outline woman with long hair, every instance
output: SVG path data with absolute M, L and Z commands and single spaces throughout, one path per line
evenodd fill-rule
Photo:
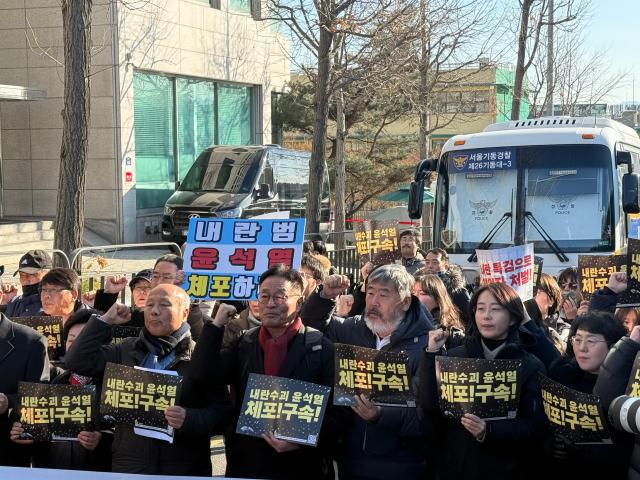
M 432 274 L 421 274 L 416 277 L 416 282 L 414 286 L 414 294 L 420 301 L 431 312 L 434 322 L 434 328 L 448 331 L 450 335 L 445 344 L 446 349 L 453 348 L 463 343 L 464 335 L 464 327 L 462 321 L 460 312 L 453 302 L 443 282 L 438 275 Z
M 539 445 L 544 433 L 546 422 L 541 403 L 540 391 L 537 376 L 545 370 L 542 362 L 526 351 L 536 342 L 534 336 L 520 327 L 526 315 L 522 301 L 511 287 L 501 283 L 483 285 L 476 291 L 470 301 L 470 315 L 473 320 L 472 327 L 463 345 L 445 352 L 442 348 L 450 334 L 444 330 L 430 331 L 428 347 L 423 358 L 419 396 L 420 408 L 423 415 L 433 415 L 439 417 L 438 428 L 437 476 L 440 480 L 459 479 L 472 479 L 513 480 L 530 478 L 537 468 Z M 440 413 L 438 388 L 435 369 L 435 356 L 443 354 L 452 357 L 484 359 L 505 359 L 520 360 L 521 366 L 518 372 L 518 382 L 521 386 L 516 419 L 485 421 L 474 414 L 466 414 L 459 420 L 448 418 Z

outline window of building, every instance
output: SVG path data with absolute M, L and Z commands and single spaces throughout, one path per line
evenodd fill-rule
M 218 106 L 217 115 L 218 143 L 225 145 L 248 144 L 252 143 L 252 128 L 251 103 L 252 105 L 251 87 L 220 84 L 218 86 Z
M 178 131 L 179 179 L 181 181 L 197 157 L 205 148 L 215 144 L 215 84 L 211 81 L 177 78 Z
M 138 210 L 162 208 L 167 199 L 175 190 L 176 180 L 182 180 L 200 153 L 209 146 L 219 144 L 246 145 L 254 142 L 252 87 L 217 83 L 213 81 L 166 76 L 142 72 L 134 72 L 134 111 L 136 187 L 136 206 Z
M 135 162 L 136 172 L 136 205 L 138 210 L 163 206 L 166 200 L 174 190 L 175 184 L 174 136 L 174 110 L 173 79 L 164 76 L 136 73 L 134 77 L 134 115 L 136 158 Z

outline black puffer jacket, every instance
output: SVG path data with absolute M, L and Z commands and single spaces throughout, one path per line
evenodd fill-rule
M 600 369 L 594 390 L 595 395 L 600 396 L 603 409 L 608 412 L 609 407 L 615 398 L 625 393 L 626 388 L 632 368 L 635 357 L 640 350 L 640 343 L 634 341 L 627 337 L 623 337 L 610 350 L 603 364 Z M 627 479 L 631 480 L 640 480 L 640 435 L 635 435 L 635 443 L 631 456 Z
M 516 420 L 488 421 L 485 440 L 480 443 L 463 427 L 459 420 L 452 420 L 441 416 L 439 406 L 439 392 L 436 379 L 435 364 L 436 353 L 426 352 L 423 356 L 420 375 L 419 406 L 423 415 L 438 418 L 436 433 L 437 472 L 439 480 L 487 480 L 514 480 L 531 477 L 535 465 L 539 463 L 541 450 L 539 445 L 545 430 L 546 419 L 541 402 L 538 374 L 545 371 L 543 364 L 535 357 L 527 352 L 524 347 L 531 348 L 535 340 L 526 330 L 512 331 L 505 346 L 497 355 L 496 359 L 519 359 L 523 364 L 520 372 L 521 392 Z M 446 352 L 447 356 L 466 358 L 485 358 L 479 334 L 468 337 L 464 345 Z
M 37 316 L 42 308 L 40 294 L 36 292 L 36 293 L 29 295 L 22 295 L 15 298 L 7 304 L 4 312 L 6 316 L 10 318 L 15 317 Z
M 204 390 L 197 389 L 195 384 L 186 376 L 195 342 L 188 336 L 175 347 L 176 359 L 166 368 L 175 371 L 184 377 L 179 405 L 185 408 L 187 413 L 183 427 L 176 431 L 173 444 L 163 441 L 135 435 L 131 427 L 117 424 L 113 446 L 113 471 L 123 473 L 175 475 L 211 476 L 212 472 L 210 457 L 210 436 L 222 432 L 222 425 L 230 413 L 230 405 L 227 392 L 223 387 Z M 111 327 L 94 315 L 86 325 L 65 358 L 66 365 L 71 370 L 85 376 L 101 377 L 108 362 L 130 366 L 140 366 L 148 353 L 148 349 L 140 338 L 127 338 L 117 345 L 108 344 L 111 338 Z
M 567 447 L 563 447 L 565 458 L 560 459 L 554 458 L 549 459 L 546 478 L 556 480 L 565 480 L 572 477 L 577 478 L 592 478 L 625 479 L 632 445 L 630 435 L 625 435 L 615 431 L 611 431 L 614 444 L 592 445 L 573 445 L 569 443 Z M 575 358 L 561 357 L 552 364 L 549 370 L 549 378 L 577 391 L 592 394 L 594 389 L 598 376 L 580 369 Z M 553 441 L 551 437 L 546 444 L 553 445 Z
M 425 440 L 430 430 L 430 422 L 420 422 L 415 408 L 383 407 L 380 418 L 375 422 L 367 423 L 358 416 L 349 412 L 348 419 L 343 426 L 344 444 L 338 458 L 340 478 L 384 479 L 393 478 L 410 479 L 423 477 L 427 472 Z M 326 336 L 334 342 L 376 349 L 376 336 L 366 325 L 363 317 L 357 316 L 344 319 L 325 315 L 332 310 L 333 301 L 323 298 L 318 294 L 314 294 L 306 302 L 302 312 L 303 321 L 312 323 L 324 331 Z M 433 329 L 431 313 L 413 296 L 412 302 L 405 317 L 391 337 L 391 342 L 381 349 L 396 352 L 405 351 L 409 356 L 410 375 L 414 378 L 414 389 L 417 389 L 417 374 L 422 352 L 427 345 L 428 331 Z

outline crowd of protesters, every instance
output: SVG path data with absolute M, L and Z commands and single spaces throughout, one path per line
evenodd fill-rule
M 361 281 L 354 284 L 333 269 L 321 242 L 306 242 L 300 269 L 275 266 L 260 275 L 257 301 L 214 303 L 192 301 L 180 287 L 184 279 L 182 257 L 167 254 L 129 280 L 122 276 L 109 277 L 103 289 L 82 296 L 79 277 L 72 269 L 54 268 L 48 253 L 36 249 L 21 257 L 18 272 L 22 295 L 13 287 L 3 287 L 0 323 L 0 466 L 23 466 L 170 475 L 211 475 L 210 440 L 214 435 L 224 435 L 227 477 L 289 479 L 455 479 L 604 478 L 611 479 L 640 478 L 640 437 L 612 427 L 611 445 L 577 445 L 552 431 L 544 414 L 538 378 L 540 373 L 575 390 L 599 395 L 605 410 L 623 395 L 640 342 L 639 314 L 634 308 L 616 309 L 617 296 L 626 289 L 626 273 L 612 273 L 608 286 L 595 293 L 589 303 L 581 298 L 576 268 L 567 268 L 555 278 L 543 272 L 534 297 L 524 303 L 510 286 L 498 283 L 471 287 L 443 249 L 420 251 L 420 236 L 411 230 L 400 234 L 401 260 L 394 264 L 361 266 Z M 235 433 L 249 374 L 257 373 L 334 386 L 334 342 L 407 354 L 417 407 L 380 407 L 364 395 L 356 395 L 354 407 L 327 406 L 317 447 L 303 446 L 268 434 L 260 438 Z M 37 442 L 25 438 L 19 419 L 18 385 L 19 381 L 100 386 L 107 362 L 177 372 L 185 379 L 178 404 L 166 409 L 164 418 L 176 432 L 173 443 L 137 435 L 131 427 L 98 421 L 96 431 L 81 432 L 76 440 Z M 458 421 L 441 415 L 436 373 L 436 355 L 477 359 L 515 359 L 521 361 L 520 386 L 516 419 L 488 420 L 467 413 Z M 38 315 L 62 316 L 66 350 L 61 364 L 49 364 L 46 339 L 31 329 L 13 322 L 9 318 Z M 112 344 L 113 325 L 141 326 L 140 335 Z M 129 285 L 133 305 L 119 304 L 118 297 Z

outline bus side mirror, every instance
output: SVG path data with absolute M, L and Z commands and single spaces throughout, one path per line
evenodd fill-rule
M 422 215 L 423 200 L 425 180 L 429 174 L 437 169 L 438 159 L 429 159 L 420 161 L 416 168 L 414 179 L 410 185 L 408 203 L 408 214 L 410 219 L 420 219 Z
M 625 173 L 622 178 L 622 201 L 623 211 L 628 214 L 640 213 L 640 198 L 639 194 L 640 186 L 640 175 L 633 173 Z
M 408 203 L 408 214 L 410 219 L 420 219 L 422 216 L 423 201 L 424 187 L 424 179 L 421 179 L 417 181 L 412 181 L 410 185 Z
M 631 166 L 632 164 L 632 160 L 631 153 L 628 151 L 617 151 L 616 154 L 616 165 L 626 165 Z

